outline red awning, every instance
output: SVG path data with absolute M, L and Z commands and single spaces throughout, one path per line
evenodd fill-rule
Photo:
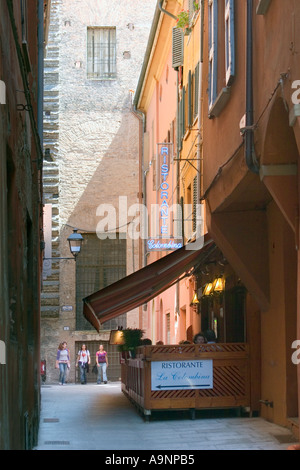
M 173 285 L 183 274 L 187 273 L 194 267 L 205 264 L 205 260 L 209 257 L 216 248 L 215 244 L 212 240 L 208 240 L 201 249 L 196 251 L 187 249 L 185 246 L 158 260 L 113 284 L 83 299 L 84 305 L 83 313 L 86 319 L 99 331 L 102 323 L 134 309 L 149 301 Z

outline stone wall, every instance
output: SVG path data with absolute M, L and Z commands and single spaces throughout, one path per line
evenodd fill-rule
M 118 212 L 120 195 L 126 197 L 128 207 L 138 202 L 139 182 L 139 119 L 132 111 L 132 96 L 137 84 L 143 61 L 155 7 L 156 0 L 123 1 L 109 0 L 86 0 L 82 9 L 82 0 L 53 0 L 47 58 L 45 62 L 45 93 L 44 146 L 49 149 L 45 158 L 44 183 L 45 203 L 52 204 L 53 217 L 52 236 L 53 257 L 70 257 L 67 240 L 73 228 L 78 228 L 82 234 L 95 231 L 101 219 L 96 209 L 102 204 L 111 204 Z M 110 336 L 106 330 L 99 335 L 95 330 L 87 332 L 76 332 L 75 263 L 71 260 L 52 260 L 52 274 L 45 279 L 42 297 L 42 357 L 47 360 L 47 378 L 49 382 L 57 380 L 57 372 L 54 368 L 57 347 L 60 341 L 66 340 L 71 351 L 73 363 L 75 358 L 75 341 L 88 340 L 106 340 Z M 103 80 L 92 80 L 87 78 L 87 27 L 116 27 L 117 48 L 117 79 Z M 127 235 L 127 274 L 139 268 L 139 240 L 134 241 Z M 139 310 L 127 314 L 127 326 L 139 327 Z M 70 381 L 75 379 L 74 366 L 71 370 Z M 71 310 L 65 312 L 62 306 L 69 306 Z

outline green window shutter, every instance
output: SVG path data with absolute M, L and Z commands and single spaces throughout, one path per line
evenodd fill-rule
M 198 179 L 196 175 L 193 180 L 193 219 L 192 223 L 193 229 L 192 227 L 193 232 L 195 232 L 197 228 L 197 212 L 198 194 Z
M 177 132 L 177 140 L 178 150 L 181 151 L 182 147 L 182 140 L 184 136 L 185 132 L 186 124 L 185 114 L 186 100 L 186 92 L 185 88 L 183 88 L 182 93 L 182 97 L 179 103 L 178 108 Z
M 192 75 L 191 71 L 189 71 L 188 76 L 188 118 L 188 127 L 191 128 L 193 123 L 193 102 L 192 98 L 193 94 L 192 79 Z
M 198 114 L 199 106 L 199 68 L 200 66 L 199 61 L 195 68 L 194 79 L 194 107 L 193 105 L 194 111 L 194 120 Z
M 181 151 L 182 147 L 182 107 L 182 100 L 181 100 L 178 105 L 177 125 L 177 147 L 179 152 Z
M 182 93 L 182 125 L 181 134 L 182 138 L 184 137 L 186 128 L 185 110 L 186 104 L 186 90 L 184 86 Z

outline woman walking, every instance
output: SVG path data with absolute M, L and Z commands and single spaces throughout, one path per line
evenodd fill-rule
M 86 384 L 87 382 L 86 378 L 86 374 L 88 371 L 88 367 L 90 363 L 90 354 L 88 350 L 87 349 L 85 344 L 84 343 L 81 347 L 80 352 L 79 350 L 76 363 L 76 367 L 79 366 L 80 376 L 80 380 L 81 384 Z
M 67 348 L 67 344 L 68 343 L 64 342 L 59 345 L 57 353 L 56 364 L 56 368 L 58 368 L 60 372 L 59 377 L 59 385 L 63 385 L 65 384 L 67 369 L 70 368 L 70 354 L 68 349 Z
M 106 385 L 107 381 L 107 377 L 106 370 L 108 366 L 108 362 L 107 353 L 104 349 L 102 343 L 99 347 L 99 349 L 96 354 L 96 362 L 98 370 L 97 383 L 97 384 L 101 384 L 101 372 L 103 376 L 103 380 Z

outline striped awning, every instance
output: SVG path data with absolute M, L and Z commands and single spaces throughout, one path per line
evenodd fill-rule
M 205 262 L 216 249 L 215 243 L 211 239 L 205 241 L 203 247 L 198 250 L 192 250 L 185 246 L 154 262 L 130 275 L 91 295 L 83 299 L 84 304 L 83 313 L 86 319 L 99 331 L 102 323 L 134 309 L 148 302 L 166 290 L 183 277 L 192 274 L 191 270 L 205 264 Z

